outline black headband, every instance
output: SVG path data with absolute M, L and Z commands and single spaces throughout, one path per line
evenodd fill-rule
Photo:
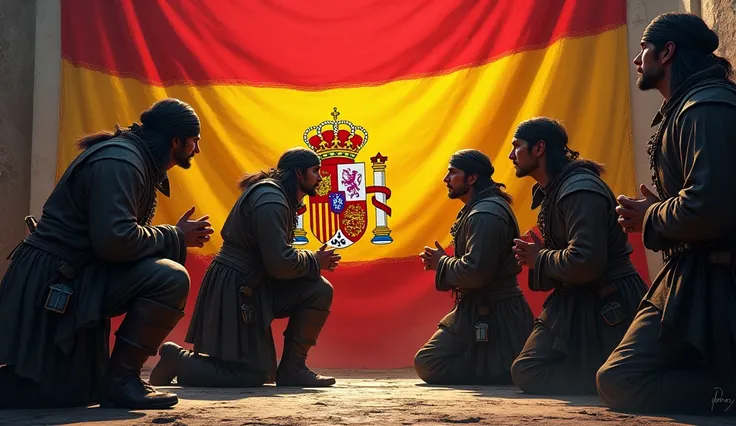
M 459 151 L 453 154 L 449 162 L 451 166 L 464 171 L 467 174 L 477 174 L 482 177 L 486 177 L 490 178 L 494 172 L 494 169 L 488 157 L 478 150 L 468 150 Z
M 667 13 L 657 17 L 648 25 L 643 34 L 642 40 L 645 42 L 658 42 L 663 43 L 671 41 L 679 47 L 707 54 L 713 53 L 719 47 L 719 39 L 717 34 L 709 28 L 701 19 L 694 15 L 677 13 Z
M 279 160 L 277 168 L 282 169 L 304 169 L 320 165 L 320 160 L 317 154 L 310 150 L 305 148 L 295 148 L 286 152 Z

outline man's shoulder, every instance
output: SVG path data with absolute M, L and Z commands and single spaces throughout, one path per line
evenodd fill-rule
M 127 163 L 143 171 L 145 167 L 145 163 L 144 156 L 135 145 L 120 138 L 113 138 L 109 140 L 93 146 L 79 156 L 84 156 L 85 163 L 92 163 L 102 161 L 114 162 L 114 161 Z
M 686 98 L 681 107 L 679 113 L 681 115 L 686 112 L 697 106 L 730 106 L 736 108 L 736 84 L 729 81 L 725 81 L 704 85 L 694 89 L 690 95 Z
M 269 204 L 279 204 L 288 207 L 288 201 L 286 195 L 278 184 L 270 179 L 265 179 L 255 183 L 250 187 L 246 189 L 242 195 L 243 198 L 247 199 L 249 204 L 254 208 Z
M 594 193 L 599 194 L 607 198 L 613 197 L 612 193 L 610 189 L 600 176 L 586 169 L 582 169 L 577 172 L 570 175 L 561 183 L 557 198 L 558 203 L 568 196 L 572 194 L 583 192 Z
M 508 224 L 510 217 L 513 213 L 513 212 L 507 202 L 500 195 L 491 195 L 480 200 L 474 205 L 468 215 L 468 218 L 481 214 L 494 216 L 502 220 Z

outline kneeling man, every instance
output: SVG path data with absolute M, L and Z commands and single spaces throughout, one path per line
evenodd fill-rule
M 435 271 L 435 286 L 438 291 L 452 291 L 456 296 L 455 305 L 451 312 L 441 320 L 437 331 L 415 356 L 415 369 L 421 379 L 430 384 L 510 384 L 510 368 L 532 330 L 533 316 L 515 277 L 521 270 L 512 252 L 513 240 L 519 236 L 519 229 L 510 206 L 511 197 L 503 191 L 504 185 L 493 181 L 494 169 L 489 158 L 480 151 L 467 149 L 456 152 L 451 158 L 444 181 L 448 188 L 448 197 L 461 200 L 464 204 L 451 231 L 455 253 L 449 257 L 437 242 L 435 248 L 426 247 L 420 255 L 426 269 Z
M 294 148 L 285 152 L 272 170 L 246 175 L 240 185 L 243 192 L 232 209 L 222 229 L 223 245 L 205 274 L 198 296 L 186 341 L 192 343 L 195 351 L 187 351 L 172 342 L 165 343 L 161 350 L 161 360 L 151 373 L 151 384 L 168 385 L 175 376 L 179 385 L 205 387 L 239 387 L 256 386 L 275 381 L 278 386 L 329 386 L 335 383 L 335 378 L 322 376 L 305 365 L 308 352 L 316 343 L 329 314 L 333 296 L 333 287 L 321 274 L 322 270 L 335 270 L 340 259 L 339 255 L 324 247 L 315 252 L 292 247 L 298 208 L 304 196 L 315 194 L 320 180 L 320 158 L 307 148 Z M 270 324 L 274 318 L 289 318 L 281 361 L 276 370 L 276 353 Z

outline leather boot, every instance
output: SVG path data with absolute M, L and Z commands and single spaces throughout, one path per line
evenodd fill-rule
M 168 408 L 178 403 L 177 394 L 159 392 L 141 379 L 140 374 L 143 365 L 149 356 L 155 355 L 159 346 L 180 319 L 184 316 L 183 312 L 148 299 L 138 299 L 127 314 L 116 334 L 116 342 L 103 380 L 100 407 L 119 407 L 131 409 L 155 409 Z
M 177 377 L 177 384 L 184 386 L 209 387 L 250 387 L 263 385 L 266 380 L 266 374 L 251 368 L 245 364 L 225 361 L 192 352 L 172 342 L 166 342 L 159 351 L 161 359 L 151 373 L 150 383 L 154 385 L 170 384 L 174 377 Z
M 306 358 L 311 347 L 316 345 L 317 339 L 329 315 L 329 311 L 303 309 L 290 316 L 288 326 L 284 333 L 285 338 L 282 358 L 277 371 L 276 380 L 277 386 L 327 387 L 335 384 L 335 378 L 321 375 L 316 373 L 306 366 Z
M 156 366 L 152 369 L 149 380 L 149 384 L 156 386 L 168 386 L 176 376 L 180 368 L 180 362 L 181 356 L 186 350 L 173 342 L 166 342 L 161 347 L 159 351 L 160 359 Z

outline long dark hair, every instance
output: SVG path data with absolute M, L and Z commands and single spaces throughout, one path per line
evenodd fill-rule
M 486 193 L 494 192 L 500 196 L 510 204 L 513 202 L 511 195 L 504 191 L 506 187 L 504 184 L 495 182 L 492 178 L 495 170 L 490 158 L 483 152 L 477 149 L 462 149 L 455 152 L 450 158 L 449 163 L 453 167 L 464 172 L 466 184 L 469 176 L 474 174 L 478 177 L 472 187 L 475 198 L 481 193 L 484 193 L 479 196 L 486 196 Z
M 143 140 L 151 151 L 159 166 L 163 166 L 168 162 L 171 148 L 171 141 L 175 136 L 183 140 L 192 137 L 198 136 L 200 132 L 200 121 L 195 111 L 189 104 L 174 98 L 168 98 L 160 101 L 152 105 L 149 109 L 142 112 L 140 116 L 141 126 L 134 122 L 131 126 L 123 128 L 119 124 L 115 124 L 115 131 L 102 131 L 84 136 L 76 144 L 79 149 L 83 151 L 95 145 L 119 136 L 127 132 L 134 134 Z
M 654 47 L 654 53 L 658 54 L 664 49 L 667 42 L 674 42 L 676 47 L 672 60 L 670 78 L 670 91 L 673 92 L 681 86 L 688 78 L 694 74 L 716 66 L 722 67 L 727 78 L 732 78 L 734 74 L 733 67 L 729 60 L 714 53 L 719 45 L 719 37 L 700 17 L 685 13 L 665 13 L 656 17 L 645 30 L 643 40 L 651 43 Z
M 579 152 L 572 150 L 568 145 L 568 136 L 564 127 L 558 120 L 548 117 L 535 117 L 519 124 L 513 137 L 526 141 L 529 151 L 541 141 L 545 141 L 545 165 L 548 176 L 551 181 L 563 170 L 570 164 L 576 161 L 581 161 Z M 603 174 L 605 170 L 603 165 L 589 160 L 585 160 L 599 175 Z
M 513 204 L 513 198 L 506 190 L 506 185 L 499 182 L 495 182 L 492 178 L 488 177 L 479 177 L 473 185 L 476 194 L 488 190 L 492 190 L 489 188 L 495 188 L 499 196 L 503 198 L 508 204 Z
M 253 173 L 247 173 L 241 177 L 238 183 L 238 186 L 241 191 L 244 191 L 256 183 L 266 179 L 272 179 L 281 185 L 288 196 L 289 199 L 296 198 L 298 183 L 297 174 L 297 170 L 301 170 L 302 173 L 306 173 L 306 168 L 292 169 L 288 169 L 270 168 L 270 169 Z
M 263 171 L 245 174 L 238 182 L 238 186 L 242 192 L 261 180 L 269 178 L 278 182 L 286 192 L 290 200 L 295 200 L 297 194 L 298 184 L 298 178 L 297 173 L 306 174 L 308 169 L 320 164 L 320 159 L 314 152 L 308 149 L 299 147 L 290 149 L 284 152 L 279 159 L 276 167 Z

